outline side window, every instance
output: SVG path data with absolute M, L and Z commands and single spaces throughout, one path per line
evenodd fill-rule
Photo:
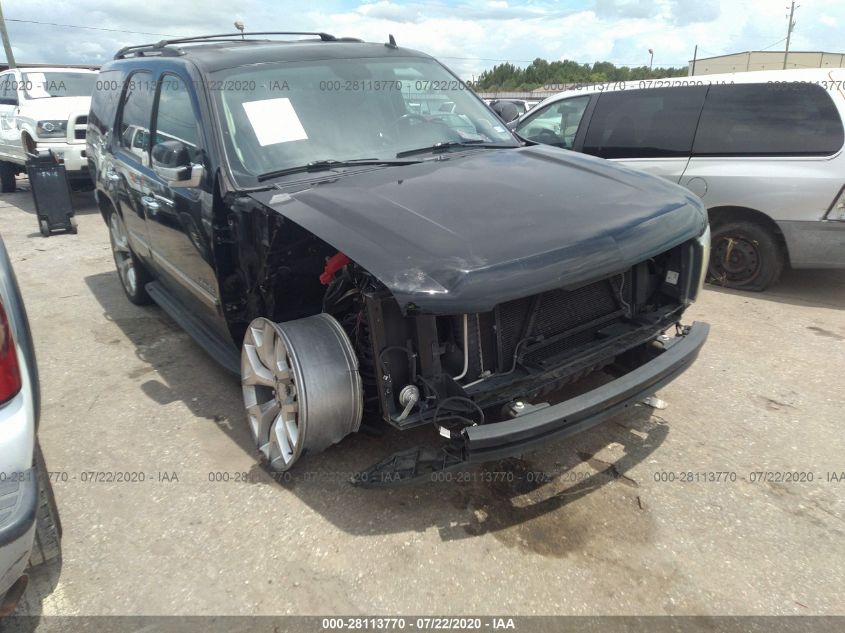
M 180 78 L 173 75 L 165 75 L 161 81 L 158 100 L 155 130 L 155 144 L 175 140 L 184 143 L 188 148 L 192 161 L 194 161 L 200 148 L 199 123 L 192 104 L 191 94 L 185 82 Z
M 154 86 L 149 71 L 139 71 L 130 75 L 125 84 L 120 119 L 118 126 L 121 147 L 138 162 L 145 162 L 149 148 L 149 132 L 154 92 Z
M 766 84 L 732 84 L 711 86 L 702 115 L 692 154 L 699 156 L 726 156 L 829 155 L 838 151 L 843 145 L 843 127 L 841 118 L 830 96 L 822 86 L 806 83 L 786 82 Z
M 4 103 L 9 104 L 16 100 L 17 96 L 15 76 L 13 73 L 7 73 L 0 76 L 0 100 Z
M 108 130 L 113 123 L 122 85 L 120 70 L 104 71 L 98 75 L 92 97 L 88 125 L 103 134 Z
M 515 130 L 519 135 L 529 140 L 541 143 L 553 145 L 564 148 L 572 148 L 584 112 L 590 100 L 590 96 L 581 96 L 560 101 L 547 106 L 520 123 Z
M 605 93 L 600 96 L 586 135 L 583 152 L 604 158 L 649 158 L 690 156 L 697 123 L 703 107 L 707 86 L 685 86 L 672 88 L 662 88 L 612 92 Z

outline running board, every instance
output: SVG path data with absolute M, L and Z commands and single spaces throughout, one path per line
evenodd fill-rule
M 146 284 L 145 288 L 150 297 L 181 327 L 217 362 L 233 374 L 240 376 L 240 360 L 238 352 L 231 346 L 220 340 L 210 328 L 183 306 L 184 305 L 157 280 Z

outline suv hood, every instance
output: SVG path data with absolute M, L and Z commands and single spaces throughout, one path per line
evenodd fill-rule
M 475 149 L 461 154 L 445 154 L 419 164 L 339 174 L 316 174 L 308 182 L 282 183 L 274 190 L 251 193 L 252 197 L 337 248 L 381 280 L 394 295 L 403 310 L 413 308 L 443 314 L 488 311 L 500 302 L 557 288 L 578 286 L 619 272 L 701 234 L 707 225 L 706 213 L 696 196 L 676 184 L 595 158 L 546 146 L 496 150 Z

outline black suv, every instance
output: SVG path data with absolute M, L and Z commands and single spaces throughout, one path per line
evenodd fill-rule
M 700 291 L 709 244 L 707 217 L 698 198 L 676 185 L 590 157 L 518 140 L 466 85 L 433 58 L 409 49 L 316 33 L 273 34 L 207 36 L 125 48 L 99 74 L 88 121 L 87 153 L 123 288 L 132 303 L 157 302 L 217 360 L 241 375 L 246 416 L 257 448 L 274 470 L 288 470 L 302 455 L 327 448 L 367 422 L 382 420 L 399 429 L 431 424 L 441 443 L 392 456 L 361 475 L 369 482 L 411 478 L 467 462 L 495 459 L 587 429 L 664 386 L 693 362 L 708 333 L 707 324 L 679 325 L 682 313 Z M 556 388 L 601 370 L 605 384 L 555 404 Z M 297 35 L 306 39 L 269 40 L 270 35 Z

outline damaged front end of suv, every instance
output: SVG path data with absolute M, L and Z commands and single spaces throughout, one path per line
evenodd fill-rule
M 429 424 L 438 437 L 437 447 L 417 448 L 391 456 L 359 475 L 359 482 L 373 484 L 410 480 L 464 464 L 501 458 L 585 430 L 653 393 L 691 365 L 708 334 L 707 324 L 681 325 L 682 313 L 701 291 L 709 249 L 709 228 L 699 201 L 674 185 L 594 159 L 538 145 L 491 151 L 473 149 L 405 166 L 316 175 L 237 198 L 229 223 L 241 268 L 231 272 L 229 318 L 243 330 L 242 375 L 245 403 L 255 442 L 273 469 L 287 470 L 304 454 L 324 449 L 359 429 L 362 419 L 380 419 L 401 430 Z M 549 393 L 598 371 L 615 379 L 557 404 L 550 404 Z M 257 310 L 268 317 L 248 320 Z

